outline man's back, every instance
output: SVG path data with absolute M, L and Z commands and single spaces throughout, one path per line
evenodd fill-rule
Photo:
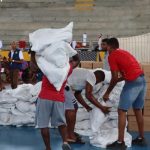
M 125 79 L 128 80 L 132 80 L 136 79 L 139 75 L 143 73 L 142 69 L 141 69 L 140 65 L 133 55 L 132 55 L 128 52 L 124 50 L 119 49 L 114 51 L 109 55 L 109 61 L 110 67 L 112 71 L 120 71 Z

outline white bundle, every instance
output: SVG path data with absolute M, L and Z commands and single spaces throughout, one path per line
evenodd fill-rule
M 35 103 L 38 97 L 39 96 L 35 96 L 33 97 L 28 101 L 31 103 Z
M 30 105 L 32 105 L 28 102 L 18 101 L 16 104 L 16 108 L 21 112 L 26 113 L 30 111 Z
M 14 103 L 10 104 L 12 103 L 8 104 L 0 104 L 0 108 L 9 109 L 16 107 L 15 106 L 15 104 Z
M 32 46 L 32 50 L 36 52 L 36 60 L 39 67 L 50 82 L 51 83 L 53 84 L 57 91 L 59 91 L 67 77 L 69 70 L 70 67 L 69 62 L 69 57 L 71 57 L 76 54 L 78 53 L 73 49 L 71 47 L 69 44 L 72 40 L 72 35 L 73 23 L 70 23 L 69 25 L 64 28 L 60 29 L 40 29 L 30 34 L 29 35 L 29 40 Z
M 1 108 L 0 106 L 0 113 L 8 113 L 12 110 L 9 108 Z
M 12 117 L 10 119 L 10 123 L 11 125 L 20 126 L 18 125 L 22 126 L 20 125 L 34 124 L 34 118 L 29 117 L 31 116 L 25 115 L 23 116 L 19 115 L 12 115 Z
M 9 124 L 11 116 L 11 114 L 9 113 L 0 113 L 0 121 L 4 123 L 5 124 Z
M 99 108 L 95 107 L 94 107 L 92 111 L 90 113 L 90 119 L 91 129 L 94 135 L 95 132 L 98 132 L 99 129 L 103 123 L 107 120 L 108 116 L 105 115 Z
M 89 120 L 90 118 L 90 114 L 88 112 L 83 109 L 79 109 L 77 112 L 77 114 L 76 121 L 79 122 L 83 121 L 84 120 Z
M 32 96 L 37 97 L 38 96 L 41 89 L 42 82 L 40 82 L 36 83 L 33 87 L 32 85 L 30 92 Z
M 107 145 L 112 143 L 118 139 L 118 128 L 112 128 L 110 129 L 105 130 L 101 130 L 101 132 L 100 132 L 95 136 L 90 138 L 90 143 L 95 146 L 98 147 L 100 147 L 105 148 L 106 146 Z M 131 135 L 129 133 L 125 132 L 125 144 L 129 147 L 131 147 L 131 143 L 132 139 Z
M 33 86 L 34 85 L 28 84 L 21 84 L 23 85 L 19 85 L 18 88 L 17 88 L 13 90 L 12 91 L 12 96 L 18 99 L 18 100 L 25 101 L 29 101 L 32 97 L 31 93 L 30 92 Z
M 12 96 L 10 90 L 9 92 L 5 90 L 6 91 L 1 92 L 0 97 L 0 104 L 11 104 L 17 102 L 17 98 L 13 97 Z
M 82 120 L 84 121 L 77 122 L 75 126 L 75 129 L 80 130 L 89 130 L 91 128 L 90 125 L 90 120 Z

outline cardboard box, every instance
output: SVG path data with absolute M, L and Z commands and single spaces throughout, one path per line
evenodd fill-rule
M 150 107 L 145 107 L 144 110 L 144 116 L 150 116 Z
M 147 90 L 149 90 L 150 92 L 150 82 L 145 83 L 147 84 Z
M 150 82 L 150 73 L 144 73 L 147 84 L 148 83 Z
M 150 100 L 147 100 L 146 98 L 144 107 L 150 107 Z
M 81 68 L 92 69 L 93 65 L 93 61 L 82 61 L 81 60 L 80 65 Z
M 94 69 L 99 68 L 103 68 L 103 62 L 93 62 L 93 67 L 92 68 Z
M 134 123 L 129 123 L 128 126 L 128 130 L 131 131 L 138 131 L 138 127 L 136 122 L 132 122 Z M 145 122 L 144 125 L 144 131 L 150 131 L 150 123 L 148 122 L 149 123 Z
M 131 131 L 138 131 L 138 128 L 135 116 L 129 116 L 128 119 L 128 130 Z M 150 116 L 144 116 L 144 131 L 150 131 Z
M 147 90 L 145 99 L 148 100 L 150 100 L 150 90 Z
M 134 113 L 133 109 L 129 109 L 127 113 L 128 116 L 133 116 L 134 114 Z
M 143 69 L 145 73 L 150 73 L 150 64 L 142 64 L 142 69 Z

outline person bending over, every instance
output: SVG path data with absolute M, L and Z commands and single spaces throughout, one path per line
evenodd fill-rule
M 118 110 L 119 120 L 118 129 L 119 129 L 118 133 L 119 133 L 117 141 L 107 146 L 108 149 L 122 149 L 122 150 L 126 149 L 126 147 L 124 141 L 124 134 L 126 123 L 126 113 L 131 106 L 132 106 L 135 114 L 138 126 L 139 132 L 139 136 L 131 142 L 133 143 L 131 144 L 141 145 L 145 145 L 146 143 L 144 137 L 144 123 L 143 119 L 142 110 L 144 106 L 144 102 L 146 90 L 146 80 L 145 82 L 144 74 L 139 64 L 134 56 L 133 56 L 128 52 L 119 48 L 119 43 L 117 39 L 116 38 L 112 38 L 108 40 L 107 45 L 108 45 L 107 49 L 109 52 L 109 61 L 110 67 L 112 74 L 112 78 L 109 86 L 106 92 L 103 97 L 104 100 L 107 101 L 111 92 L 117 83 L 123 80 L 125 80 L 125 84 L 122 91 L 120 98 L 120 100 Z M 118 74 L 121 74 L 121 77 L 118 77 Z
M 82 90 L 86 89 L 85 90 L 85 95 L 88 100 L 94 105 L 100 109 L 106 114 L 107 113 L 109 113 L 109 108 L 111 107 L 102 106 L 94 96 L 93 94 L 93 90 L 94 86 L 95 86 L 101 83 L 109 83 L 111 78 L 111 73 L 108 71 L 103 70 L 101 69 L 91 70 L 80 68 L 76 68 L 68 79 L 68 83 L 75 92 L 75 94 L 74 94 L 76 98 L 81 105 L 86 108 L 87 111 L 89 111 L 93 109 L 86 103 L 81 94 Z

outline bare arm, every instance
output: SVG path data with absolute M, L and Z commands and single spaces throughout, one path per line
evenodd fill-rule
M 89 113 L 90 109 L 91 111 L 92 109 L 84 100 L 81 94 L 81 91 L 75 91 L 75 95 L 74 93 L 76 99 L 77 99 L 80 104 L 85 108 L 86 108 L 86 109 Z
M 112 71 L 112 78 L 110 82 L 109 86 L 103 97 L 103 98 L 106 102 L 109 98 L 109 95 L 116 85 L 117 83 L 122 81 L 125 79 L 123 77 L 119 78 L 118 77 L 118 71 Z
M 86 86 L 86 98 L 94 105 L 100 109 L 105 113 L 108 113 L 109 112 L 109 108 L 111 107 L 107 107 L 100 104 L 94 96 L 92 92 L 93 92 L 93 88 L 92 85 L 90 85 L 87 81 Z

